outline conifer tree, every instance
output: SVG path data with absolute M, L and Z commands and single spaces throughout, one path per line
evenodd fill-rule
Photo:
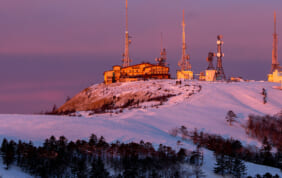
M 7 146 L 6 151 L 7 152 L 4 152 L 3 158 L 3 162 L 6 166 L 6 169 L 9 169 L 10 164 L 13 163 L 15 156 L 15 148 L 16 150 L 15 146 L 16 144 L 14 141 L 10 141 Z
M 264 139 L 262 145 L 261 151 L 261 155 L 263 158 L 263 163 L 269 165 L 271 165 L 273 158 L 272 153 L 270 152 L 272 148 L 272 147 L 267 138 L 268 137 L 264 137 Z
M 1 145 L 1 152 L 4 153 L 7 151 L 8 146 L 8 142 L 6 138 L 4 138 Z
M 102 162 L 101 157 L 99 157 L 98 160 L 96 160 L 94 159 L 92 163 L 92 169 L 91 167 L 90 177 L 93 178 L 105 178 L 109 177 L 109 174 L 107 170 L 105 169 L 103 161 Z
M 78 167 L 77 172 L 77 177 L 79 178 L 83 178 L 87 177 L 87 173 L 88 175 L 87 170 L 86 160 L 85 156 L 80 157 L 82 158 L 78 158 L 78 163 L 77 167 L 78 165 L 77 169 Z
M 54 104 L 52 109 L 51 114 L 56 114 L 57 113 L 57 109 L 58 109 L 56 105 L 57 104 Z
M 226 167 L 225 163 L 226 164 L 225 156 L 222 154 L 218 155 L 216 155 L 216 164 L 214 168 L 214 173 L 219 174 L 223 176 L 226 174 L 225 165 Z
M 177 157 L 180 162 L 184 162 L 185 161 L 186 153 L 185 149 L 181 148 L 177 154 Z
M 98 141 L 98 139 L 96 135 L 95 134 L 91 134 L 89 141 L 89 145 L 92 146 L 96 145 Z
M 233 162 L 232 175 L 237 178 L 240 178 L 245 176 L 246 174 L 246 167 L 243 161 L 237 158 L 235 158 Z

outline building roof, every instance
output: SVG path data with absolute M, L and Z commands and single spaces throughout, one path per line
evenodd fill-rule
M 132 65 L 127 67 L 121 68 L 123 69 L 132 67 L 144 64 L 147 64 L 153 66 L 154 64 L 149 63 L 145 62 L 147 63 L 143 63 Z

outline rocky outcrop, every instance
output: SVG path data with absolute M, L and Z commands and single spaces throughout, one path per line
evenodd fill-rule
M 58 114 L 64 114 L 79 111 L 85 111 L 104 112 L 110 110 L 121 108 L 126 108 L 130 106 L 139 106 L 139 104 L 146 102 L 156 101 L 161 104 L 166 101 L 171 97 L 180 95 L 185 94 L 189 96 L 194 92 L 195 86 L 186 85 L 182 85 L 176 84 L 174 80 L 156 80 L 152 81 L 144 81 L 124 83 L 116 83 L 108 85 L 102 84 L 97 84 L 85 89 L 72 98 L 60 107 L 57 111 Z

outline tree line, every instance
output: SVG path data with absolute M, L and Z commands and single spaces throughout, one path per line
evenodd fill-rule
M 270 145 L 276 147 L 281 153 L 282 151 L 282 114 L 277 114 L 279 115 L 269 116 L 271 115 L 261 116 L 249 115 L 249 116 L 245 130 L 248 135 L 261 141 L 264 141 L 267 137 L 267 139 L 270 143 Z
M 239 177 L 245 175 L 246 169 L 242 160 L 255 163 L 274 167 L 278 168 L 282 170 L 282 154 L 281 150 L 277 150 L 277 152 L 271 152 L 272 148 L 271 143 L 266 137 L 263 141 L 260 149 L 254 146 L 243 146 L 241 142 L 232 138 L 226 139 L 219 135 L 206 133 L 197 131 L 197 129 L 190 131 L 184 126 L 179 127 L 181 128 L 173 128 L 168 132 L 173 136 L 181 136 L 182 140 L 186 140 L 191 139 L 193 143 L 199 146 L 199 147 L 203 147 L 213 151 L 217 162 L 214 169 L 214 172 L 222 175 L 226 175 L 230 174 Z M 236 175 L 236 172 L 241 172 L 241 175 Z
M 19 166 L 24 171 L 34 176 L 45 177 L 99 177 L 103 178 L 112 177 L 175 177 L 187 177 L 194 175 L 201 178 L 204 174 L 201 168 L 203 160 L 203 155 L 198 149 L 194 151 L 186 150 L 182 148 L 177 152 L 170 147 L 160 144 L 156 150 L 150 142 L 139 141 L 141 143 L 121 143 L 117 141 L 111 144 L 106 142 L 103 136 L 99 138 L 93 133 L 87 142 L 86 140 L 68 141 L 63 135 L 57 139 L 53 136 L 44 141 L 43 146 L 35 147 L 31 141 L 27 143 L 20 141 L 16 142 L 12 140 L 3 139 L 1 147 L 1 155 L 7 170 L 13 164 Z M 194 169 L 182 169 L 185 164 L 192 166 Z

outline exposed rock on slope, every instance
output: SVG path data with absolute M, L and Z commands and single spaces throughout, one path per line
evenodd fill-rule
M 199 92 L 201 88 L 199 85 L 177 85 L 175 80 L 154 80 L 150 81 L 144 81 L 125 83 L 117 83 L 108 85 L 102 84 L 97 84 L 85 89 L 68 101 L 58 109 L 58 113 L 66 113 L 78 111 L 89 111 L 102 112 L 113 109 L 124 108 L 131 106 L 137 106 L 141 103 L 153 101 L 157 101 L 161 104 L 166 101 L 171 97 L 175 96 L 179 96 L 188 97 L 195 93 Z

